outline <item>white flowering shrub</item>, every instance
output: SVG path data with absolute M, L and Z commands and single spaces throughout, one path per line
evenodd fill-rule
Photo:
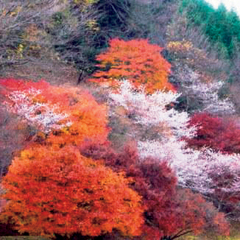
M 167 131 L 170 129 L 173 135 L 180 139 L 184 136 L 190 137 L 194 135 L 195 131 L 195 127 L 189 128 L 188 126 L 188 122 L 190 118 L 186 112 L 179 112 L 174 109 L 169 105 L 176 102 L 176 99 L 181 95 L 177 93 L 170 91 L 166 92 L 162 91 L 157 91 L 152 94 L 145 94 L 144 89 L 138 90 L 138 91 L 126 80 L 121 84 L 119 92 L 109 94 L 109 101 L 110 105 L 117 106 L 121 106 L 125 108 L 129 115 L 131 115 L 134 122 L 144 127 L 148 127 L 165 125 L 168 126 L 164 129 Z M 162 135 L 165 135 L 164 132 L 161 132 Z
M 198 111 L 206 111 L 213 114 L 223 115 L 227 115 L 235 113 L 235 107 L 231 100 L 228 98 L 219 99 L 219 93 L 220 89 L 224 86 L 224 82 L 222 81 L 215 80 L 203 81 L 201 75 L 195 71 L 184 65 L 184 69 L 179 67 L 178 71 L 175 75 L 175 80 L 179 81 L 180 87 L 180 91 L 188 100 L 188 105 L 194 107 L 192 108 L 197 108 Z

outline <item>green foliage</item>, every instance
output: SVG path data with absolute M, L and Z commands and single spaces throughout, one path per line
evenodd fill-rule
M 240 19 L 234 11 L 228 12 L 223 4 L 219 6 L 216 10 L 209 4 L 202 0 L 183 0 L 181 5 L 179 9 L 181 13 L 185 12 L 190 26 L 199 26 L 210 40 L 214 44 L 216 44 L 220 55 L 226 58 L 233 58 L 237 43 L 240 43 Z

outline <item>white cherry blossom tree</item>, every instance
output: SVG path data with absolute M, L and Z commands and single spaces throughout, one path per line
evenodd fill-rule
M 158 136 L 154 138 L 150 138 L 146 134 L 140 139 L 137 134 L 132 136 L 137 142 L 139 154 L 143 160 L 148 157 L 152 157 L 161 161 L 168 161 L 169 165 L 175 170 L 178 177 L 178 185 L 184 188 L 188 188 L 201 193 L 210 198 L 222 211 L 228 203 L 236 211 L 237 204 L 232 204 L 232 201 L 236 201 L 240 200 L 240 155 L 236 154 L 223 154 L 207 148 L 196 150 L 189 148 L 184 140 L 184 137 L 193 137 L 195 133 L 196 127 L 189 127 L 188 122 L 190 118 L 186 112 L 180 112 L 171 107 L 171 104 L 176 102 L 180 94 L 173 92 L 158 91 L 150 95 L 145 94 L 143 89 L 138 91 L 134 89 L 128 81 L 124 81 L 120 87 L 119 91 L 109 94 L 109 101 L 111 106 L 123 106 L 127 113 L 126 116 L 131 116 L 131 120 L 133 124 L 140 124 L 138 131 L 145 133 L 144 129 L 149 129 L 153 126 L 160 129 Z M 113 111 L 112 115 L 116 114 Z M 166 127 L 159 127 L 164 125 Z

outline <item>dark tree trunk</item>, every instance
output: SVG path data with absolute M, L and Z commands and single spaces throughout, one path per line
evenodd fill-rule
M 78 81 L 77 82 L 77 86 L 79 84 L 84 80 L 85 76 L 84 72 L 82 69 L 79 74 Z

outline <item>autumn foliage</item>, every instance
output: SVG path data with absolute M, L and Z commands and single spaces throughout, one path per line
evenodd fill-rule
M 11 225 L 22 234 L 49 236 L 53 238 L 59 235 L 66 239 L 78 235 L 78 237 L 89 236 L 95 237 L 107 235 L 112 239 L 117 239 L 120 234 L 124 239 L 132 238 L 148 240 L 153 239 L 172 240 L 186 234 L 191 233 L 197 235 L 208 229 L 214 229 L 216 233 L 228 235 L 229 231 L 227 222 L 223 213 L 219 213 L 212 204 L 206 201 L 201 194 L 177 187 L 178 179 L 167 161 L 171 162 L 170 155 L 165 155 L 164 159 L 139 156 L 134 144 L 130 145 L 119 153 L 112 149 L 112 145 L 107 140 L 108 133 L 106 107 L 97 103 L 91 95 L 79 88 L 59 86 L 52 86 L 44 81 L 37 82 L 9 79 L 2 79 L 0 83 L 5 109 L 11 113 L 18 116 L 23 127 L 32 126 L 35 130 L 35 134 L 27 147 L 15 156 L 7 174 L 3 179 L 2 184 L 5 193 L 2 195 L 5 200 L 0 218 L 3 224 Z M 190 137 L 195 125 L 190 122 L 188 129 L 188 115 L 184 113 L 180 116 L 176 110 L 166 108 L 166 102 L 173 102 L 178 95 L 170 91 L 166 92 L 162 91 L 150 95 L 141 90 L 137 92 L 133 90 L 133 95 L 120 91 L 111 94 L 112 100 L 117 100 L 126 107 L 132 117 L 138 114 L 137 124 L 146 125 L 153 124 L 160 126 L 159 121 L 167 120 L 177 135 L 180 143 L 181 137 Z M 145 89 L 150 93 L 158 89 L 152 88 L 147 89 L 150 85 L 146 82 Z M 138 107 L 136 112 L 131 106 L 132 101 Z M 136 88 L 139 84 L 129 79 Z M 180 182 L 181 174 L 175 169 Z M 166 134 L 165 138 L 170 138 L 173 134 Z M 144 108 L 141 103 L 145 102 Z
M 2 184 L 6 192 L 2 198 L 8 200 L 1 215 L 1 220 L 8 224 L 13 224 L 20 233 L 28 233 L 32 235 L 48 235 L 54 237 L 55 234 L 68 237 L 76 233 L 88 236 L 99 236 L 117 230 L 124 236 L 135 236 L 141 233 L 140 228 L 143 222 L 142 214 L 141 197 L 134 191 L 127 186 L 132 182 L 126 179 L 123 173 L 116 173 L 99 162 L 95 162 L 88 158 L 83 157 L 75 147 L 80 145 L 86 140 L 105 142 L 108 132 L 105 106 L 99 104 L 86 92 L 77 88 L 54 87 L 43 81 L 34 83 L 20 80 L 8 79 L 1 79 L 2 93 L 6 98 L 4 104 L 7 110 L 21 117 L 23 122 L 35 127 L 39 131 L 35 136 L 31 144 L 16 157 L 9 168 L 8 174 L 3 179 Z
M 92 239 L 111 240 L 171 240 L 189 238 L 210 232 L 218 237 L 229 236 L 231 227 L 228 221 L 240 220 L 240 126 L 237 121 L 238 106 L 234 103 L 225 83 L 227 79 L 234 81 L 234 66 L 230 66 L 232 61 L 218 60 L 214 52 L 219 46 L 211 47 L 195 28 L 189 28 L 185 17 L 176 16 L 159 39 L 152 29 L 161 29 L 165 13 L 177 11 L 177 4 L 172 5 L 171 1 L 153 1 L 149 4 L 133 3 L 129 0 L 77 0 L 69 1 L 51 0 L 28 5 L 32 1 L 10 1 L 0 11 L 0 18 L 4 20 L 0 40 L 1 63 L 6 76 L 22 75 L 29 77 L 50 74 L 54 77 L 50 81 L 56 84 L 63 80 L 60 72 L 55 73 L 61 68 L 65 76 L 74 76 L 79 73 L 78 86 L 65 84 L 53 86 L 43 80 L 36 82 L 28 80 L 0 79 L 0 235 L 28 235 L 60 240 Z M 152 19 L 157 16 L 157 23 L 150 26 L 137 17 L 140 12 Z M 164 49 L 150 42 L 164 42 Z M 23 62 L 10 74 L 11 66 Z M 131 39 L 136 36 L 150 39 Z M 237 53 L 233 63 L 238 63 Z M 108 48 L 102 50 L 109 40 Z M 68 75 L 66 69 L 72 69 Z
M 102 69 L 98 71 L 93 75 L 94 78 L 90 80 L 102 84 L 107 84 L 110 86 L 114 87 L 118 86 L 118 82 L 123 79 L 127 79 L 137 88 L 145 87 L 146 92 L 151 93 L 157 90 L 174 90 L 173 86 L 168 82 L 168 76 L 170 72 L 170 65 L 161 55 L 162 48 L 156 45 L 149 44 L 147 40 L 139 39 L 141 40 L 134 40 L 126 41 L 118 39 L 114 39 L 109 42 L 110 46 L 107 51 L 97 56 L 97 60 L 101 63 L 97 66 Z
M 235 121 L 230 119 L 226 120 L 216 116 L 211 115 L 207 113 L 199 113 L 195 115 L 194 114 L 189 123 L 190 126 L 197 126 L 197 133 L 195 137 L 187 140 L 189 146 L 195 148 L 209 147 L 217 151 L 221 151 L 221 152 L 230 154 L 233 153 L 240 153 L 240 129 L 237 125 Z
M 174 173 L 166 162 L 160 162 L 156 159 L 149 159 L 140 160 L 138 154 L 133 146 L 128 146 L 120 154 L 115 152 L 109 145 L 88 144 L 81 145 L 80 152 L 87 157 L 91 157 L 96 160 L 103 159 L 106 165 L 110 167 L 115 171 L 120 172 L 124 171 L 128 177 L 133 178 L 132 188 L 140 194 L 143 198 L 143 202 L 146 207 L 145 214 L 145 223 L 142 228 L 143 230 L 142 239 L 174 239 L 179 237 L 188 233 L 198 234 L 202 232 L 207 228 L 213 229 L 220 234 L 229 235 L 228 224 L 225 219 L 224 214 L 218 212 L 211 203 L 208 203 L 200 194 L 194 193 L 190 190 L 182 189 L 177 189 L 177 179 Z
M 47 235 L 52 236 L 55 234 L 64 235 L 70 235 L 77 232 L 83 235 L 96 236 L 110 232 L 114 229 L 118 230 L 124 235 L 132 236 L 140 234 L 140 228 L 143 221 L 142 215 L 143 209 L 141 206 L 141 197 L 127 186 L 132 181 L 128 181 L 122 173 L 114 173 L 111 169 L 104 166 L 99 162 L 95 162 L 89 158 L 83 157 L 76 148 L 69 146 L 55 151 L 47 147 L 29 148 L 21 152 L 20 156 L 14 159 L 8 173 L 4 178 L 2 183 L 6 191 L 4 198 L 9 200 L 1 216 L 6 222 L 14 222 L 17 230 L 21 233 L 27 232 L 31 235 Z
M 38 128 L 39 130 L 48 135 L 47 141 L 55 144 L 56 145 L 62 145 L 69 144 L 78 145 L 86 139 L 92 139 L 100 141 L 105 141 L 108 135 L 106 109 L 105 105 L 99 105 L 89 93 L 78 88 L 68 87 L 69 88 L 50 86 L 46 81 L 32 82 L 28 82 L 23 80 L 7 79 L 0 80 L 0 84 L 3 88 L 2 92 L 7 98 L 5 104 L 9 111 L 18 114 L 25 122 Z

